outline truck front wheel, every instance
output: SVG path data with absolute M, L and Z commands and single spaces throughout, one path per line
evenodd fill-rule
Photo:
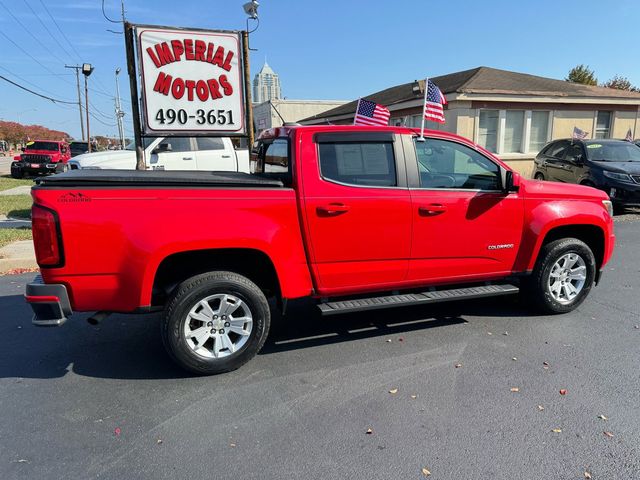
M 583 302 L 593 285 L 596 269 L 595 258 L 592 251 L 586 243 L 574 238 L 565 238 L 548 243 L 542 248 L 535 268 L 532 275 L 525 283 L 523 292 L 531 304 L 538 309 L 546 313 L 564 313 L 572 311 Z
M 197 275 L 181 283 L 168 301 L 161 326 L 163 342 L 169 354 L 181 367 L 198 374 L 215 374 L 235 370 L 254 357 L 263 346 L 268 334 L 270 323 L 270 311 L 268 301 L 260 288 L 247 278 L 236 273 L 220 271 Z

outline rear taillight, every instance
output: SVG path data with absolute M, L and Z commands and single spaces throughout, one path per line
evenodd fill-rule
M 53 210 L 37 205 L 33 205 L 32 210 L 32 231 L 35 251 L 38 264 L 42 267 L 59 267 L 63 266 L 64 260 L 62 248 L 62 239 L 57 215 Z

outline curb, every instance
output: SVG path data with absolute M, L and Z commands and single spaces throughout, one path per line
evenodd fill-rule
M 4 274 L 11 270 L 20 269 L 27 269 L 38 268 L 35 258 L 5 258 L 0 260 L 0 274 Z

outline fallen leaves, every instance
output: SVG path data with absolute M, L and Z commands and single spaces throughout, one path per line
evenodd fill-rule
M 121 432 L 121 428 L 120 427 L 116 427 L 114 430 L 114 435 L 116 436 L 120 436 Z
M 368 435 L 372 435 L 373 434 L 373 430 L 372 428 L 368 428 L 366 431 L 367 436 Z
M 560 389 L 559 391 L 560 395 L 564 395 L 563 396 L 567 394 L 567 390 L 565 389 Z
M 394 388 L 388 391 L 390 392 L 388 393 L 393 394 L 397 394 L 398 392 L 398 388 Z
M 230 445 L 229 446 L 233 448 L 237 447 L 236 446 L 236 444 L 234 443 L 230 443 Z
M 424 476 L 427 477 L 431 475 L 431 472 L 425 467 L 423 467 L 421 471 Z
M 551 432 L 558 433 L 562 433 L 562 429 L 560 428 L 555 428 L 551 430 L 553 431 Z
M 512 361 L 517 361 L 518 360 L 517 357 L 512 357 Z
M 26 273 L 38 272 L 40 268 L 14 268 L 16 269 L 11 269 L 5 272 L 0 273 L 0 276 L 9 275 L 16 275 Z
M 537 408 L 539 411 L 543 411 L 544 410 L 544 406 L 542 405 L 538 405 Z
M 462 364 L 458 363 L 453 367 L 457 368 L 461 368 L 462 366 Z
M 544 369 L 548 369 L 550 365 L 549 364 L 548 362 L 544 361 L 543 363 L 543 367 Z
M 417 395 L 416 394 L 412 394 L 410 397 L 413 399 L 416 399 L 417 397 Z
M 604 435 L 608 437 L 609 438 L 615 437 L 613 433 L 608 431 L 603 431 Z
M 511 387 L 510 390 L 511 392 L 515 393 L 519 392 L 519 387 Z
M 587 471 L 585 471 L 584 474 L 584 478 L 588 480 L 592 479 L 592 475 Z
M 162 444 L 163 442 L 164 441 L 160 438 L 158 438 L 156 442 L 158 444 Z
M 598 418 L 605 421 L 609 419 L 605 416 L 601 414 L 602 415 L 598 415 L 598 417 L 596 418 Z

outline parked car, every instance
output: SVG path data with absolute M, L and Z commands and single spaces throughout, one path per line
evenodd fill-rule
M 27 175 L 42 175 L 66 171 L 68 168 L 68 161 L 70 157 L 69 145 L 62 141 L 38 140 L 28 143 L 24 149 L 22 154 L 15 156 L 11 166 L 11 176 L 14 178 L 22 178 Z
M 628 141 L 607 139 L 585 140 L 562 139 L 554 141 L 545 146 L 537 156 L 535 160 L 534 178 L 540 180 L 548 180 L 569 183 L 574 183 L 594 187 L 605 191 L 612 201 L 616 211 L 620 211 L 626 206 L 640 206 L 640 147 Z
M 164 311 L 161 330 L 169 355 L 186 369 L 205 375 L 236 369 L 257 354 L 267 338 L 271 317 L 270 302 L 284 311 L 290 298 L 314 297 L 323 315 L 512 294 L 522 289 L 527 300 L 546 313 L 570 312 L 583 302 L 612 255 L 615 240 L 610 200 L 604 192 L 582 186 L 524 180 L 496 157 L 463 138 L 444 132 L 428 131 L 426 141 L 420 141 L 415 130 L 402 127 L 331 126 L 281 127 L 263 132 L 251 157 L 257 173 L 80 171 L 44 178 L 33 189 L 33 233 L 36 256 L 42 275 L 27 286 L 26 299 L 35 311 L 35 325 L 54 326 L 63 324 L 74 311 L 99 311 L 90 321 L 96 323 L 112 312 Z
M 77 156 L 88 152 L 88 142 L 84 141 L 72 141 L 70 144 L 70 148 L 71 156 L 72 158 Z
M 159 138 L 144 138 L 144 147 L 147 169 L 152 170 L 192 170 L 215 171 L 234 171 L 249 172 L 249 152 L 245 149 L 236 149 L 229 137 L 159 137 Z M 71 169 L 116 169 L 135 170 L 136 162 L 135 145 L 131 144 L 124 150 L 111 150 L 80 155 L 72 159 L 70 163 Z

